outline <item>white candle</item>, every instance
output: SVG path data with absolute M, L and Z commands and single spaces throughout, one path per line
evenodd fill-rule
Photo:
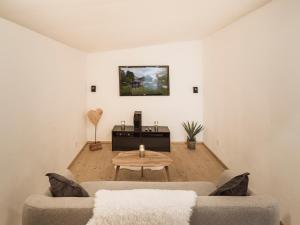
M 139 148 L 139 153 L 140 157 L 144 157 L 145 151 L 144 145 L 140 145 Z

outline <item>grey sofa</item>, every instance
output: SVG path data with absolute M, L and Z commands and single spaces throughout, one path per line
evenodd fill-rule
M 125 189 L 137 189 L 142 188 L 163 189 L 194 190 L 198 195 L 198 199 L 191 218 L 191 225 L 279 225 L 279 211 L 277 202 L 271 197 L 256 195 L 252 193 L 245 197 L 230 197 L 208 196 L 216 187 L 221 185 L 237 174 L 231 171 L 225 171 L 216 185 L 209 182 L 133 182 L 109 181 L 85 182 L 81 184 L 89 193 L 92 197 L 97 190 L 102 189 L 116 190 Z M 94 197 L 82 198 L 54 198 L 49 193 L 42 195 L 30 195 L 25 202 L 23 210 L 23 225 L 85 225 L 92 215 Z

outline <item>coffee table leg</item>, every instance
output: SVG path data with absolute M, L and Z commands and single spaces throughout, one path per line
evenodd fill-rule
M 117 180 L 118 175 L 120 167 L 121 166 L 116 166 L 115 176 L 114 180 Z
M 143 170 L 143 165 L 141 168 L 141 177 L 145 176 L 144 175 L 143 171 L 144 172 Z
M 164 167 L 167 175 L 167 181 L 170 181 L 169 168 L 170 167 L 166 166 Z

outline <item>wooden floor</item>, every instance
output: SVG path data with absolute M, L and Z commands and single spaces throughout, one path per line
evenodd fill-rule
M 185 144 L 177 143 L 171 145 L 171 152 L 165 152 L 165 154 L 172 158 L 174 162 L 172 164 L 169 168 L 170 172 L 170 181 L 210 181 L 215 182 L 224 169 L 222 165 L 210 152 L 204 145 L 198 143 L 196 150 L 188 150 Z M 111 144 L 103 144 L 103 149 L 98 151 L 89 151 L 88 145 L 84 148 L 70 166 L 69 168 L 79 182 L 87 181 L 106 180 L 113 180 L 115 171 L 112 163 L 112 159 L 118 152 L 111 150 Z M 140 172 L 125 169 L 121 169 L 118 176 L 118 180 L 127 181 L 166 181 L 166 175 L 164 170 L 155 171 L 151 170 L 144 170 L 144 176 L 142 179 Z

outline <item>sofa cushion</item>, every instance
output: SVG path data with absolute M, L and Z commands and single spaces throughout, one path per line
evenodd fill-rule
M 49 177 L 50 186 L 50 190 L 54 198 L 55 197 L 89 197 L 88 193 L 78 184 L 75 182 L 66 178 L 65 177 L 55 173 L 48 173 L 45 175 Z
M 192 190 L 196 192 L 198 196 L 207 196 L 217 187 L 213 183 L 201 181 L 197 182 L 142 182 L 122 181 L 94 181 L 90 182 L 84 182 L 80 185 L 88 192 L 90 196 L 94 196 L 97 190 L 103 189 L 110 190 L 120 190 L 141 189 L 153 189 L 176 190 Z
M 66 178 L 77 182 L 76 178 L 75 177 L 69 169 L 62 169 L 58 170 L 55 170 L 54 173 L 59 174 L 65 177 Z M 49 188 L 44 192 L 45 194 L 46 195 L 50 197 L 53 197 L 53 195 L 50 190 L 50 188 Z
M 225 169 L 219 178 L 216 184 L 217 187 L 221 187 L 222 186 L 230 180 L 235 177 L 245 172 L 246 171 L 241 170 L 237 170 L 227 169 L 226 171 Z
M 237 176 L 245 172 L 244 170 L 235 170 L 227 169 L 229 170 L 225 170 L 221 175 L 218 180 L 216 184 L 217 188 L 221 187 L 222 186 L 230 180 L 236 176 Z M 255 194 L 248 186 L 248 190 L 247 195 L 250 196 L 255 195 Z
M 248 177 L 249 173 L 245 173 L 243 174 L 242 174 L 233 178 L 229 181 L 220 187 L 218 187 L 215 191 L 210 194 L 210 196 L 245 196 L 247 195 L 248 185 L 249 178 Z

